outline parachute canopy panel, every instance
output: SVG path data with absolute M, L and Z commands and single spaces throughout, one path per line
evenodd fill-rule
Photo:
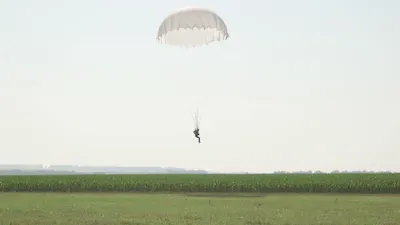
M 229 38 L 227 27 L 222 18 L 215 13 L 207 9 L 195 7 L 190 7 L 186 8 L 183 8 L 171 14 L 164 19 L 159 28 L 157 38 L 160 43 L 174 46 L 193 47 L 204 45 L 208 44 L 212 42 L 221 41 L 225 40 Z

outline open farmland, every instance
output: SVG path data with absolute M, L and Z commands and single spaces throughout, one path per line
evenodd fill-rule
M 4 176 L 0 177 L 0 191 L 5 192 L 170 192 L 204 192 L 208 193 L 217 192 L 229 192 L 286 193 L 290 192 L 295 193 L 390 193 L 400 193 L 400 174 L 388 174 L 297 174 L 235 175 L 221 174 L 215 175 L 211 174 L 159 175 L 73 175 L 31 176 Z
M 396 224 L 400 219 L 400 195 L 393 195 L 400 192 L 400 174 L 273 174 L 269 175 L 80 175 L 34 176 L 0 176 L 0 212 L 1 224 L 17 224 L 21 225 L 36 224 L 48 225 L 53 224 L 89 225 L 95 224 L 174 225 L 223 225 L 227 224 L 234 225 L 315 225 L 319 224 L 332 225 Z M 43 192 L 41 193 L 14 193 L 16 192 Z M 311 193 L 330 193 L 328 194 L 309 194 Z

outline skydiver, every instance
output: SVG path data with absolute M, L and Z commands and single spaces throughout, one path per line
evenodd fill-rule
M 198 143 L 201 143 L 199 133 L 199 128 L 196 128 L 193 132 L 195 136 L 198 140 Z

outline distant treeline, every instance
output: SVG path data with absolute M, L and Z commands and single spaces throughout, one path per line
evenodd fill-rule
M 180 170 L 168 170 L 160 172 L 150 171 L 115 171 L 93 172 L 81 172 L 61 170 L 51 170 L 47 169 L 41 170 L 28 170 L 16 169 L 8 170 L 0 169 L 0 176 L 3 175 L 64 175 L 73 174 L 80 175 L 89 174 L 208 174 L 208 172 L 200 170 L 199 171 L 193 170 L 186 170 L 188 171 Z M 327 172 L 315 171 L 298 171 L 292 172 L 280 171 L 276 171 L 272 174 L 340 174 L 344 173 L 355 174 L 364 174 L 366 173 L 371 174 L 382 173 L 389 174 L 394 172 L 386 171 L 338 171 Z M 248 174 L 250 173 L 242 172 L 238 174 Z
M 65 171 L 47 170 L 0 170 L 0 175 L 40 175 L 53 174 L 57 175 L 57 174 L 61 175 L 66 174 L 80 174 L 73 171 Z
M 151 173 L 156 174 L 207 174 L 207 172 L 205 171 L 173 171 L 159 172 L 159 173 L 143 171 L 139 172 L 114 171 L 100 172 L 79 172 L 73 171 L 51 170 L 21 170 L 15 169 L 13 170 L 0 170 L 0 176 L 9 175 L 62 175 L 77 174 L 75 175 L 91 174 L 95 175 L 96 174 L 147 174 Z
M 384 173 L 386 174 L 391 173 L 395 173 L 397 172 L 385 171 L 368 171 L 364 170 L 360 171 L 342 171 L 336 170 L 334 171 L 329 172 L 315 171 L 297 171 L 293 172 L 279 171 L 275 171 L 274 174 L 335 174 L 348 173 L 352 174 L 357 173 L 365 173 L 369 174 L 380 173 Z

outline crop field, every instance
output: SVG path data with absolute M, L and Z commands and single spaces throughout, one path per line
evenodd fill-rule
M 0 224 L 34 225 L 38 224 L 45 225 L 55 224 L 76 225 L 130 224 L 135 225 L 261 225 L 341 225 L 347 224 L 358 225 L 396 225 L 400 219 L 400 187 L 400 174 L 280 174 L 258 175 L 205 175 L 68 175 L 0 176 Z
M 39 175 L 27 176 L 0 176 L 0 191 L 3 192 L 140 192 L 144 193 L 155 192 L 181 193 L 184 192 L 229 193 L 233 192 L 252 193 L 367 193 L 396 194 L 400 193 L 400 174 L 393 173 L 381 174 L 283 174 L 249 175 L 245 174 L 235 175 L 224 174 L 212 175 L 214 174 L 156 175 L 149 174 L 143 175 L 53 175 L 43 176 Z

